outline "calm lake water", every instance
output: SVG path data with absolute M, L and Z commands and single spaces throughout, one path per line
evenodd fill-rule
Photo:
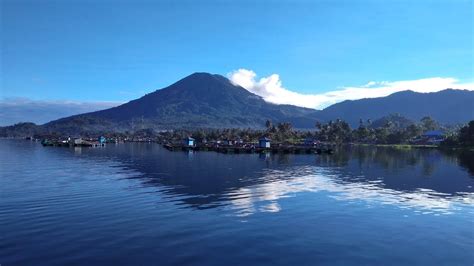
M 14 140 L 0 140 L 0 262 L 2 266 L 19 265 L 288 265 L 474 265 L 474 156 L 470 154 L 447 154 L 434 150 L 401 150 L 382 148 L 356 148 L 340 150 L 335 155 L 266 155 L 250 154 L 232 155 L 209 152 L 188 153 L 167 151 L 156 144 L 131 144 L 109 145 L 105 148 L 63 148 L 43 147 L 38 143 Z

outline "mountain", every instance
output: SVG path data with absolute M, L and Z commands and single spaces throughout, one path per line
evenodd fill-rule
M 410 120 L 418 121 L 425 116 L 430 116 L 434 119 L 443 124 L 465 123 L 467 121 L 474 119 L 474 91 L 447 89 L 442 91 L 430 93 L 419 93 L 411 91 L 404 91 L 392 94 L 386 97 L 362 99 L 360 100 L 347 100 L 328 107 L 321 111 L 317 116 L 322 120 L 329 120 L 339 118 L 349 122 L 353 127 L 358 125 L 361 118 L 364 120 L 371 119 L 373 120 L 396 113 Z
M 317 110 L 287 105 L 278 105 L 266 102 L 261 97 L 251 93 L 242 87 L 233 84 L 223 76 L 206 73 L 194 73 L 165 88 L 146 95 L 140 98 L 110 109 L 72 116 L 53 121 L 43 125 L 50 131 L 70 132 L 87 131 L 108 131 L 112 130 L 121 131 L 142 129 L 146 128 L 163 129 L 187 127 L 263 127 L 267 118 L 274 122 L 291 122 L 295 128 L 313 128 L 318 114 Z
M 273 104 L 239 86 L 234 85 L 226 77 L 205 73 L 194 73 L 167 87 L 148 94 L 140 98 L 112 108 L 62 118 L 39 126 L 27 123 L 0 128 L 0 136 L 10 136 L 20 132 L 56 132 L 64 134 L 77 134 L 83 132 L 124 132 L 151 128 L 157 130 L 204 127 L 211 128 L 264 127 L 266 120 L 270 120 L 274 123 L 291 122 L 294 128 L 313 129 L 316 121 L 323 122 L 339 118 L 349 122 L 353 128 L 358 126 L 361 118 L 365 122 L 369 119 L 373 120 L 373 125 L 384 124 L 389 120 L 401 126 L 405 126 L 426 116 L 430 116 L 442 124 L 464 123 L 474 119 L 474 91 L 448 89 L 434 93 L 418 93 L 411 91 L 395 93 L 386 97 L 346 101 L 332 105 L 321 111 L 288 105 L 279 105 Z M 395 118 L 392 114 L 397 114 Z

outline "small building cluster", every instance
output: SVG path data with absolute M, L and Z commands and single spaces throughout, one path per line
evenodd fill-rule
M 202 140 L 198 142 L 192 137 L 187 137 L 182 140 L 182 142 L 164 142 L 162 146 L 171 151 L 213 151 L 225 153 L 290 153 L 321 154 L 323 153 L 328 154 L 332 154 L 334 150 L 334 146 L 329 143 L 322 143 L 314 139 L 307 139 L 296 144 L 286 143 L 277 143 L 273 146 L 271 139 L 266 136 L 261 136 L 257 142 L 245 142 L 239 139 L 235 140 L 233 139 L 213 140 L 202 139 Z
M 199 143 L 205 146 L 220 147 L 232 146 L 233 147 L 238 147 L 255 148 L 256 145 L 253 143 L 246 143 L 241 139 L 237 139 L 235 140 L 231 139 L 217 140 L 209 141 L 206 139 L 204 139 Z M 258 147 L 263 148 L 270 148 L 271 146 L 271 141 L 269 138 L 265 137 L 261 137 L 258 143 Z M 183 139 L 183 145 L 186 147 L 196 147 L 197 143 L 195 139 L 191 137 L 187 137 Z
M 445 133 L 443 131 L 439 130 L 430 130 L 432 131 L 427 131 L 413 141 L 413 144 L 422 145 L 438 145 L 446 139 Z
M 108 142 L 115 142 L 114 140 L 110 140 L 104 137 L 105 136 L 101 136 L 97 138 L 84 138 L 80 137 L 74 138 L 69 137 L 65 138 L 53 138 L 43 139 L 41 142 L 43 146 L 47 146 L 80 147 L 103 147 Z
M 199 142 L 195 139 L 191 137 L 187 137 L 183 139 L 182 144 L 183 146 L 188 147 L 206 146 L 207 147 L 220 147 L 253 148 L 272 148 L 272 143 L 271 139 L 265 136 L 263 136 L 258 139 L 258 143 L 250 142 L 246 142 L 241 139 L 228 139 L 228 138 L 221 140 L 211 140 L 203 139 Z M 309 147 L 308 148 L 320 146 L 321 142 L 314 138 L 306 138 L 300 143 L 295 146 Z M 276 146 L 280 146 L 283 144 L 279 144 Z

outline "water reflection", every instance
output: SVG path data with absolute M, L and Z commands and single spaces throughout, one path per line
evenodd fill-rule
M 443 153 L 457 163 L 463 168 L 469 172 L 472 178 L 473 177 L 474 179 L 474 152 L 470 151 L 454 151 L 446 150 L 448 151 L 443 151 Z
M 301 192 L 330 192 L 331 197 L 336 199 L 345 201 L 362 200 L 368 203 L 378 203 L 395 205 L 402 208 L 412 208 L 420 212 L 427 213 L 434 212 L 448 214 L 459 209 L 461 204 L 466 204 L 470 205 L 474 204 L 474 194 L 469 192 L 458 193 L 454 196 L 449 194 L 437 192 L 431 189 L 427 189 L 419 188 L 413 191 L 400 191 L 388 188 L 384 188 L 382 181 L 353 182 L 341 180 L 334 173 L 328 172 L 323 169 L 315 169 L 312 167 L 301 167 L 287 171 L 269 171 L 265 174 L 271 179 L 279 179 L 277 181 L 238 189 L 227 194 L 228 198 L 232 204 L 231 208 L 235 209 L 238 215 L 243 216 L 249 215 L 259 211 L 266 212 L 275 212 L 281 210 L 277 200 L 285 197 L 289 197 Z
M 156 145 L 144 144 L 127 144 L 104 149 L 87 149 L 78 155 L 88 158 L 101 157 L 119 162 L 127 169 L 136 171 L 139 175 L 135 176 L 143 185 L 156 187 L 162 196 L 163 200 L 187 207 L 201 209 L 221 207 L 227 209 L 240 216 L 244 216 L 259 212 L 277 212 L 281 210 L 279 199 L 306 192 L 326 192 L 334 199 L 348 201 L 361 200 L 367 203 L 377 203 L 388 204 L 423 212 L 451 213 L 459 208 L 460 204 L 474 205 L 472 159 L 472 154 L 442 153 L 436 150 L 406 150 L 364 147 L 341 149 L 333 155 L 298 155 L 250 154 L 236 155 L 201 152 L 195 153 L 169 152 Z

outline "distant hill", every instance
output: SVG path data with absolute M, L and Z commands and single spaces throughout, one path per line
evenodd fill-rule
M 33 123 L 27 123 L 29 122 L 25 123 L 18 123 L 14 125 L 2 127 L 0 127 L 0 137 L 23 137 L 32 136 L 36 134 L 43 133 L 42 128 L 42 127 L 37 125 Z
M 234 85 L 225 77 L 206 73 L 195 73 L 167 87 L 146 95 L 140 98 L 110 109 L 68 117 L 53 121 L 44 125 L 48 130 L 65 132 L 118 130 L 116 131 L 137 130 L 145 128 L 163 129 L 189 127 L 263 127 L 267 118 L 275 122 L 291 122 L 295 128 L 313 128 L 319 111 L 311 109 L 287 105 L 278 105 L 266 102 L 261 97 L 251 93 L 242 87 Z
M 339 118 L 348 122 L 353 126 L 357 126 L 361 118 L 364 120 L 371 119 L 374 121 L 379 118 L 392 114 L 397 113 L 401 116 L 411 120 L 418 121 L 425 116 L 430 116 L 434 119 L 443 124 L 463 123 L 468 121 L 474 119 L 474 91 L 446 89 L 442 91 L 431 93 L 419 93 L 411 91 L 404 91 L 392 94 L 386 97 L 365 99 L 341 102 L 328 107 L 321 111 L 317 116 L 322 120 L 329 120 Z
M 393 127 L 397 128 L 398 129 L 402 129 L 414 124 L 415 124 L 415 122 L 411 120 L 404 117 L 397 113 L 398 114 L 391 114 L 387 116 L 382 117 L 378 119 L 377 119 L 370 124 L 370 127 L 375 128 L 383 127 L 387 125 L 389 123 L 393 125 Z
M 87 102 L 63 101 L 31 100 L 27 98 L 9 98 L 5 99 L 0 99 L 0 126 L 7 126 L 26 121 L 35 123 L 36 124 L 42 124 L 61 118 L 83 113 L 106 109 L 119 105 L 121 103 L 113 102 Z

